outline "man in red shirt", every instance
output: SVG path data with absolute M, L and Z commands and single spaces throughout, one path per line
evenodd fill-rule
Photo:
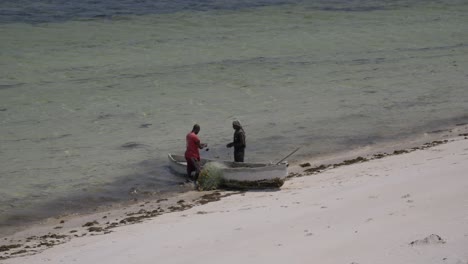
M 200 126 L 197 124 L 195 124 L 191 132 L 187 134 L 186 139 L 186 147 L 185 158 L 187 162 L 187 174 L 190 179 L 192 178 L 191 174 L 194 170 L 196 173 L 193 179 L 196 181 L 201 170 L 200 165 L 200 158 L 199 149 L 203 149 L 203 148 L 207 147 L 207 144 L 202 144 L 198 136 L 197 136 L 200 130 Z

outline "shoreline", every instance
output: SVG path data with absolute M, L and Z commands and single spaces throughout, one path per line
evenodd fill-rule
M 218 201 L 225 197 L 241 194 L 245 195 L 246 191 L 226 190 L 215 190 L 217 191 L 204 192 L 190 191 L 159 200 L 144 200 L 133 204 L 129 204 L 107 210 L 101 208 L 98 212 L 80 215 L 71 215 L 46 219 L 40 224 L 35 224 L 14 234 L 1 237 L 0 248 L 0 259 L 12 259 L 23 256 L 39 254 L 45 250 L 71 241 L 80 237 L 89 237 L 113 233 L 117 228 L 153 220 L 159 217 L 170 213 L 183 211 L 215 201 Z M 459 140 L 466 140 L 468 136 L 468 124 L 459 124 L 453 127 L 434 132 L 427 133 L 422 137 L 418 137 L 401 142 L 394 142 L 360 148 L 337 154 L 325 156 L 312 161 L 306 159 L 290 164 L 288 180 L 328 172 L 339 167 L 408 153 L 420 150 L 426 150 L 435 146 Z M 282 188 L 277 191 L 282 193 Z M 251 193 L 258 193 L 256 190 Z M 270 192 L 266 189 L 265 193 Z

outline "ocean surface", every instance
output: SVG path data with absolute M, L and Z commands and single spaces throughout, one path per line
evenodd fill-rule
M 291 160 L 318 156 L 421 134 L 442 127 L 468 122 L 468 1 L 448 1 L 288 0 L 210 1 L 178 0 L 99 0 L 77 1 L 53 0 L 1 0 L 0 8 L 0 230 L 43 218 L 90 209 L 103 204 L 122 202 L 142 197 L 155 197 L 188 190 L 184 178 L 173 174 L 167 167 L 167 153 L 184 153 L 185 136 L 196 122 L 201 126 L 200 139 L 209 145 L 210 151 L 202 151 L 202 157 L 233 159 L 232 150 L 224 147 L 232 138 L 232 120 L 239 119 L 247 134 L 246 162 L 276 162 L 300 145 L 301 149 Z

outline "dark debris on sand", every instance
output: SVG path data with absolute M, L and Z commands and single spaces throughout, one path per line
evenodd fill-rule
M 381 153 L 375 154 L 370 158 L 366 158 L 359 156 L 356 158 L 348 160 L 344 160 L 344 161 L 340 163 L 324 165 L 324 164 L 311 168 L 305 169 L 303 172 L 306 174 L 301 174 L 297 173 L 297 174 L 288 175 L 288 178 L 297 177 L 302 177 L 300 176 L 315 174 L 330 168 L 334 168 L 346 165 L 350 165 L 352 164 L 365 162 L 370 160 L 379 159 L 387 156 L 398 155 L 411 152 L 417 150 L 421 150 L 436 146 L 442 144 L 447 143 L 449 140 L 444 140 L 440 141 L 435 141 L 428 143 L 423 144 L 421 147 L 416 147 L 408 149 L 398 150 L 393 151 L 393 153 Z M 302 164 L 299 166 L 303 167 Z M 461 136 L 465 134 L 461 134 Z
M 437 244 L 444 244 L 447 242 L 438 235 L 436 234 L 432 234 L 427 237 L 423 239 L 416 240 L 409 243 L 409 245 L 414 246 L 420 245 Z
M 12 249 L 18 248 L 22 246 L 21 244 L 12 244 L 8 245 L 4 245 L 0 246 L 0 252 L 3 252 L 8 251 Z
M 169 199 L 160 199 L 151 202 L 157 208 L 152 210 L 147 208 L 143 209 L 141 208 L 137 211 L 127 213 L 120 219 L 115 219 L 115 221 L 109 221 L 105 223 L 100 223 L 96 220 L 87 222 L 81 225 L 82 229 L 64 230 L 63 233 L 50 233 L 40 236 L 29 236 L 23 244 L 20 239 L 14 243 L 11 239 L 9 245 L 0 245 L 0 259 L 7 259 L 13 257 L 30 254 L 36 254 L 46 249 L 66 242 L 75 237 L 91 236 L 98 235 L 104 235 L 112 232 L 111 229 L 121 226 L 143 222 L 145 219 L 157 217 L 165 213 L 177 212 L 186 210 L 198 205 L 205 204 L 211 202 L 218 201 L 222 198 L 243 192 L 232 192 L 222 193 L 217 191 L 215 192 L 208 192 L 199 198 L 190 202 L 180 199 L 172 203 L 160 204 Z M 61 224 L 66 223 L 62 219 Z M 143 204 L 149 204 L 149 201 Z
M 244 193 L 241 191 L 237 192 L 227 193 L 221 194 L 220 192 L 216 191 L 211 193 L 203 195 L 202 197 L 194 201 L 201 205 L 216 201 L 218 201 L 222 198 L 237 194 Z
M 227 180 L 223 181 L 222 186 L 224 189 L 231 190 L 247 190 L 256 189 L 254 190 L 263 189 L 277 189 L 281 187 L 284 183 L 284 179 L 275 178 L 273 179 L 267 180 L 249 181 L 245 181 Z

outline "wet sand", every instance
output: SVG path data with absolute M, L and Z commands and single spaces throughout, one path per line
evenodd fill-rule
M 322 263 L 468 263 L 468 223 L 467 219 L 468 193 L 468 125 L 460 124 L 454 128 L 430 133 L 409 142 L 364 148 L 315 160 L 304 160 L 290 166 L 290 177 L 280 190 L 190 192 L 166 199 L 142 201 L 116 209 L 99 211 L 94 214 L 54 218 L 2 239 L 0 243 L 0 256 L 4 263 L 152 263 L 159 261 L 166 263 L 206 263 L 269 262 L 273 263 L 315 261 Z

